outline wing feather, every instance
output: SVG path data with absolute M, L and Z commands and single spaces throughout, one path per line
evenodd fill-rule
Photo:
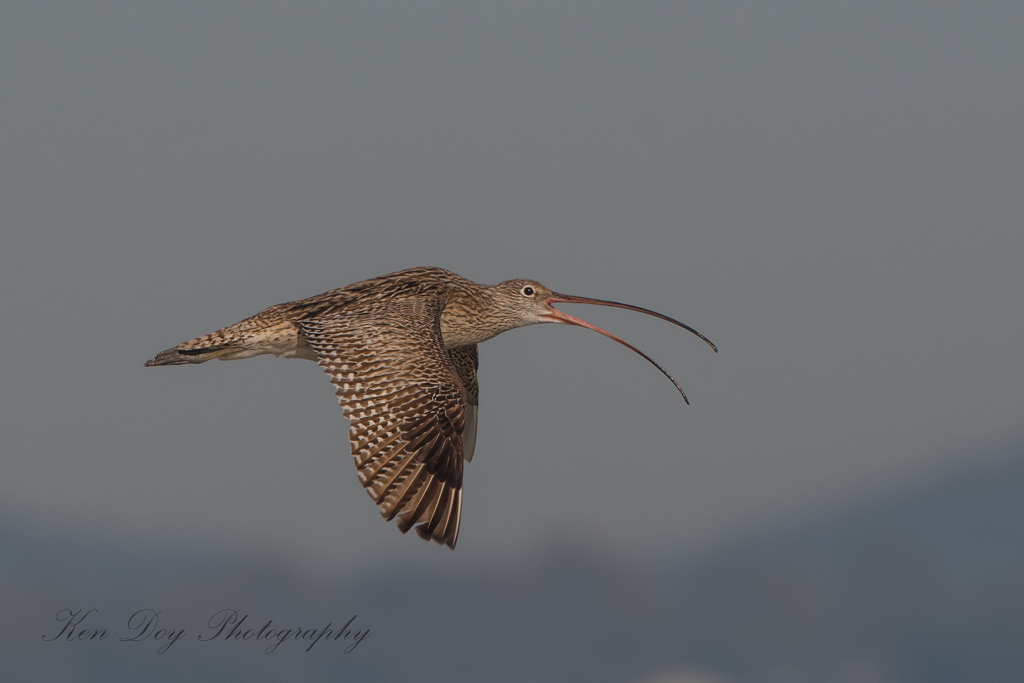
M 473 344 L 449 349 L 449 354 L 457 374 L 465 390 L 467 401 L 465 416 L 465 427 L 463 433 L 464 460 L 468 462 L 472 460 L 475 448 L 477 427 L 478 401 L 479 392 L 478 387 L 477 372 L 479 363 L 477 345 Z
M 472 349 L 473 367 L 473 395 L 464 384 L 464 369 L 457 369 L 453 355 L 443 347 L 439 318 L 444 302 L 434 297 L 379 302 L 359 311 L 300 321 L 300 329 L 336 388 L 336 394 L 350 424 L 349 437 L 359 479 L 388 521 L 395 519 L 402 534 L 414 526 L 421 537 L 455 548 L 461 518 L 462 480 L 467 424 L 475 434 L 475 409 L 468 415 L 467 406 L 475 403 L 475 345 Z

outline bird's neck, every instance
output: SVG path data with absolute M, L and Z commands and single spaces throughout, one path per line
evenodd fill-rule
M 513 328 L 502 315 L 495 297 L 486 286 L 474 284 L 474 287 L 460 287 L 453 290 L 449 301 L 441 315 L 441 331 L 446 348 L 451 348 L 480 343 L 486 341 L 503 332 Z

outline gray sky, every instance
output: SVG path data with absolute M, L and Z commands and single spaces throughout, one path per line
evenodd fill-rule
M 755 525 L 931 475 L 969 444 L 1020 437 L 1024 375 L 1024 226 L 1024 7 L 1019 3 L 618 3 L 233 3 L 13 3 L 0 6 L 0 338 L 0 414 L 5 471 L 0 480 L 0 507 L 9 518 L 139 542 L 181 537 L 242 544 L 338 573 L 394 562 L 437 565 L 505 560 L 552 539 L 569 539 L 633 557 L 691 548 Z M 691 407 L 643 360 L 592 332 L 550 325 L 511 332 L 481 346 L 481 420 L 476 458 L 467 468 L 462 532 L 456 554 L 402 535 L 384 522 L 357 482 L 345 436 L 347 427 L 325 375 L 311 362 L 267 358 L 183 368 L 143 369 L 156 352 L 274 305 L 415 264 L 442 266 L 483 283 L 528 276 L 564 292 L 636 303 L 684 320 L 717 342 L 721 353 L 662 321 L 617 310 L 573 306 L 570 312 L 619 334 L 660 361 L 690 395 Z

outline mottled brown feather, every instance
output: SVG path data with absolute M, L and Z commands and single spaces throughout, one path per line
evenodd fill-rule
M 297 323 L 333 384 L 350 426 L 349 437 L 360 480 L 387 520 L 398 518 L 403 533 L 415 525 L 420 536 L 455 548 L 461 514 L 464 433 L 468 393 L 441 338 L 440 317 L 445 301 L 432 293 L 393 301 L 379 301 L 356 312 L 346 311 Z
M 477 373 L 479 363 L 477 345 L 473 344 L 448 349 L 455 370 L 466 392 L 467 403 L 466 416 L 466 425 L 463 432 L 464 454 L 464 459 L 467 463 L 472 460 L 475 449 L 477 426 L 479 390 L 478 386 Z

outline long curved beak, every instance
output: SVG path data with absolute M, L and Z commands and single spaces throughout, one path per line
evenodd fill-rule
M 546 302 L 551 312 L 540 316 L 555 322 L 583 327 L 599 333 L 619 343 L 635 352 L 653 365 L 672 382 L 688 405 L 689 403 L 685 393 L 673 377 L 666 372 L 658 363 L 637 348 L 615 335 L 585 321 L 578 319 L 550 305 L 554 303 L 578 303 L 616 307 L 643 313 L 657 317 L 672 323 L 689 331 L 702 339 L 717 353 L 717 347 L 703 335 L 692 328 L 674 319 L 651 310 L 627 304 L 617 302 L 553 293 L 553 297 Z
M 612 301 L 580 297 L 553 293 L 555 298 L 548 300 L 549 305 L 554 302 L 575 303 L 598 305 L 621 308 L 650 315 L 664 320 L 680 327 L 688 331 L 697 336 L 704 341 L 717 353 L 718 349 L 710 340 L 693 328 L 679 321 L 658 312 L 632 305 Z

